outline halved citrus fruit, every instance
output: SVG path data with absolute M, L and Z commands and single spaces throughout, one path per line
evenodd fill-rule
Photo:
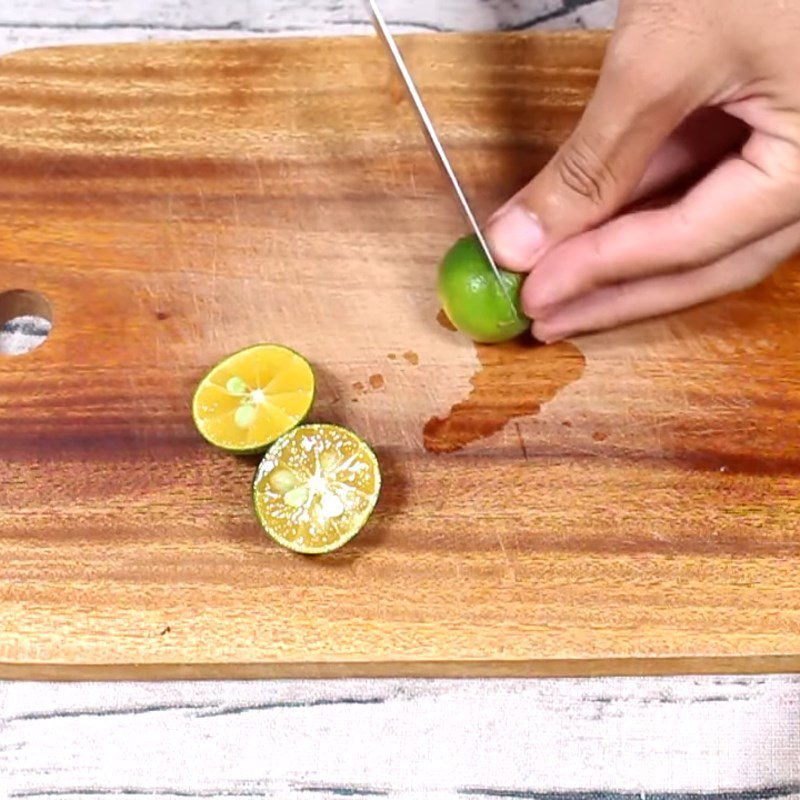
M 320 424 L 300 426 L 283 435 L 270 449 L 258 469 L 254 484 L 254 502 L 257 515 L 266 532 L 279 544 L 298 553 L 312 555 L 329 553 L 340 548 L 356 536 L 367 522 L 377 502 L 381 484 L 381 476 L 377 457 L 367 443 L 347 429 L 335 425 Z
M 310 365 L 301 355 L 281 345 L 262 344 L 250 347 L 225 359 L 210 371 L 200 383 L 193 399 L 193 418 L 200 433 L 210 443 L 224 450 L 240 454 L 263 452 L 268 446 L 282 435 L 304 421 L 312 406 L 315 392 L 315 379 Z
M 503 269 L 499 270 L 503 286 L 500 285 L 476 237 L 471 235 L 458 241 L 448 252 L 440 265 L 438 281 L 438 295 L 446 315 L 457 329 L 478 343 L 499 343 L 515 338 L 529 329 L 531 323 L 521 310 L 520 295 L 523 276 Z

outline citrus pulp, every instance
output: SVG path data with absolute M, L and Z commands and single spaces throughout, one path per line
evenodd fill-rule
M 258 468 L 254 484 L 254 502 L 257 515 L 266 532 L 279 544 L 296 552 L 309 555 L 329 553 L 349 542 L 366 524 L 376 504 L 380 490 L 381 478 L 377 457 L 367 443 L 347 429 L 335 425 L 319 424 L 299 426 L 284 435 L 274 443 Z
M 305 419 L 313 403 L 315 391 L 315 379 L 310 365 L 302 356 L 283 346 L 271 344 L 262 344 L 253 346 L 228 357 L 210 371 L 200 383 L 193 400 L 193 418 L 200 433 L 210 443 L 222 449 L 239 454 L 262 452 L 273 442 Z

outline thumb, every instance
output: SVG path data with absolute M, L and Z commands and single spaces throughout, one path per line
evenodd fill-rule
M 511 269 L 526 271 L 549 249 L 560 241 L 594 227 L 612 216 L 626 204 L 644 174 L 651 159 L 660 146 L 696 106 L 680 80 L 671 88 L 666 81 L 677 71 L 674 64 L 656 67 L 651 60 L 643 73 L 615 56 L 612 42 L 595 92 L 574 132 L 541 172 L 490 220 L 485 234 L 498 262 Z

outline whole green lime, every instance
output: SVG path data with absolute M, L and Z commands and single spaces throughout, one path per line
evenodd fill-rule
M 439 298 L 446 315 L 457 329 L 478 343 L 498 343 L 513 339 L 525 332 L 532 322 L 521 312 L 520 295 L 523 275 L 500 269 L 503 288 L 499 283 L 475 235 L 459 239 L 445 256 L 439 268 L 438 287 Z

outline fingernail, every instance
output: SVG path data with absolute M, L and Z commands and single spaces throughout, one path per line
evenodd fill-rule
M 491 226 L 495 221 L 505 214 L 508 209 L 512 206 L 514 201 L 513 199 L 508 201 L 494 212 L 489 218 L 486 226 Z
M 531 267 L 536 256 L 544 244 L 544 233 L 538 218 L 520 205 L 515 204 L 510 206 L 491 221 L 487 233 L 490 245 L 497 260 L 504 266 L 514 269 L 524 270 Z

